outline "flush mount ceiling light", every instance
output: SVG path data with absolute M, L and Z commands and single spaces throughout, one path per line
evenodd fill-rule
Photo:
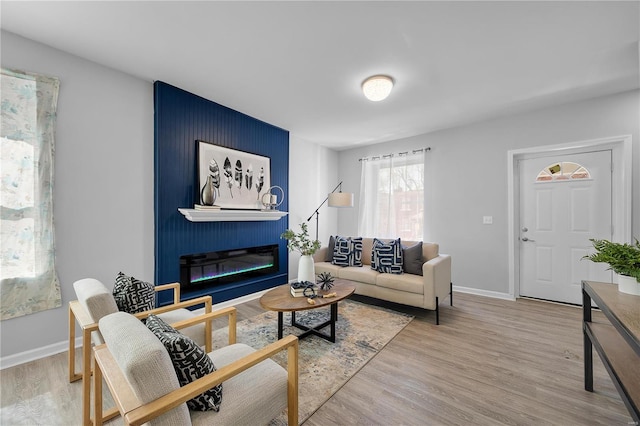
M 369 100 L 374 101 L 379 101 L 383 100 L 388 97 L 393 87 L 393 80 L 391 77 L 384 75 L 376 75 L 366 79 L 362 84 L 362 89 L 364 94 Z

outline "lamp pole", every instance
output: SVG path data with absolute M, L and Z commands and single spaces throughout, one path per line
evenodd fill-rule
M 307 220 L 307 222 L 309 222 L 315 214 L 316 217 L 316 240 L 318 240 L 319 232 L 319 209 L 328 201 L 329 197 L 329 195 L 327 195 L 327 196 L 322 203 L 321 203 Z M 341 190 L 341 186 L 343 182 L 342 181 L 329 193 L 334 193 L 339 187 Z

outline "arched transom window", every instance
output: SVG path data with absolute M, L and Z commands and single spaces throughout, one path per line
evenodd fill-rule
M 572 162 L 557 162 L 549 165 L 542 169 L 537 176 L 536 182 L 542 182 L 561 181 L 581 179 L 587 179 L 591 178 L 590 172 L 582 165 Z

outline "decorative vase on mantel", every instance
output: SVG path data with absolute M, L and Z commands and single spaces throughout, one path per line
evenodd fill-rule
M 313 257 L 310 255 L 302 255 L 299 260 L 298 267 L 298 281 L 302 282 L 307 281 L 315 284 L 315 269 Z
M 640 296 L 640 283 L 634 277 L 623 275 L 618 275 L 618 291 L 629 294 L 636 295 Z

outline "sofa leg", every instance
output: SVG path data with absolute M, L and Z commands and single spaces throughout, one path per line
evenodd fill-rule
M 439 300 L 437 296 L 436 298 L 436 310 L 435 308 L 436 316 L 436 325 L 439 325 Z
M 453 297 L 452 282 L 450 282 L 450 306 L 453 306 Z

